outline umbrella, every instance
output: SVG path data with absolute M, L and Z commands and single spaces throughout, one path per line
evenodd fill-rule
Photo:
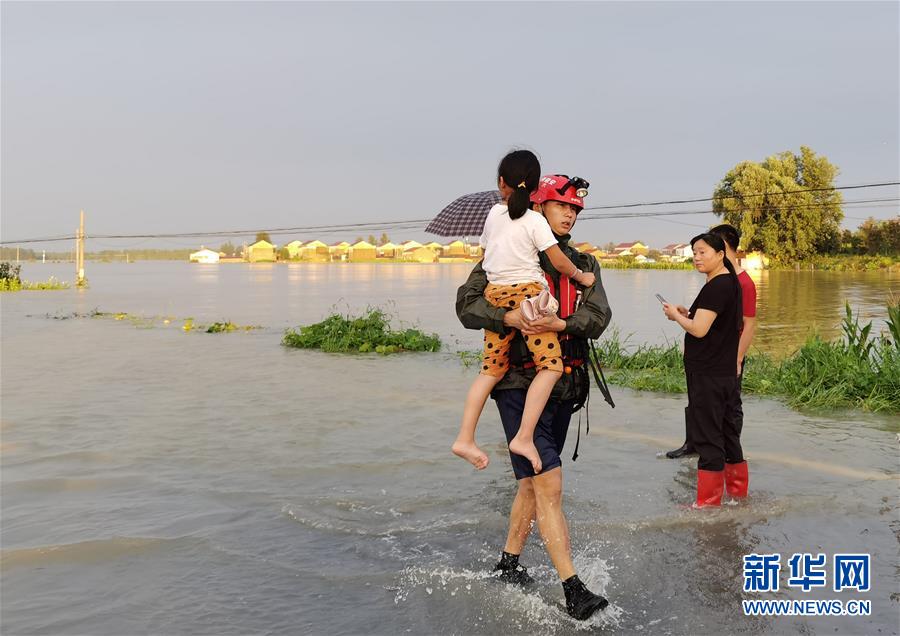
M 492 190 L 465 195 L 455 200 L 444 208 L 437 217 L 432 220 L 426 228 L 427 232 L 447 237 L 466 236 L 481 236 L 490 209 L 496 204 L 501 202 L 500 191 Z

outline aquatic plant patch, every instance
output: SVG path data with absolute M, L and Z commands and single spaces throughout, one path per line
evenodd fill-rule
M 171 316 L 146 316 L 124 312 L 103 312 L 96 308 L 88 313 L 46 314 L 45 318 L 60 320 L 77 319 L 81 318 L 100 319 L 127 322 L 138 328 L 171 327 L 178 327 L 185 332 L 214 333 L 228 333 L 238 331 L 247 331 L 263 329 L 260 325 L 241 325 L 228 321 L 220 321 L 209 324 L 196 323 L 193 318 L 178 318 Z
M 69 289 L 70 285 L 52 277 L 46 281 L 39 281 L 35 282 L 13 278 L 0 278 L 0 292 L 31 291 L 48 291 Z
M 318 349 L 325 352 L 338 353 L 379 353 L 384 355 L 406 351 L 420 351 L 435 352 L 440 350 L 442 342 L 436 334 L 427 334 L 415 328 L 409 328 L 396 330 L 392 328 L 390 316 L 381 309 L 370 309 L 362 316 L 346 316 L 335 313 L 319 323 L 286 330 L 282 342 L 283 346 L 308 349 Z

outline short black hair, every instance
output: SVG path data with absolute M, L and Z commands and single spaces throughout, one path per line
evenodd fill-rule
M 729 224 L 721 224 L 708 231 L 722 238 L 733 250 L 737 251 L 740 243 L 740 232 L 733 226 Z

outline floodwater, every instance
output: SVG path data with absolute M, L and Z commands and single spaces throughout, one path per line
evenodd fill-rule
M 3 294 L 2 301 L 2 611 L 0 629 L 4 634 L 337 634 L 606 633 L 680 634 L 785 633 L 898 634 L 899 417 L 850 412 L 798 413 L 773 400 L 746 398 L 744 443 L 751 467 L 751 498 L 710 512 L 685 509 L 694 494 L 695 460 L 671 461 L 658 456 L 682 441 L 684 397 L 613 389 L 618 408 L 611 410 L 594 392 L 590 435 L 582 438 L 578 462 L 570 462 L 574 430 L 564 459 L 565 499 L 577 567 L 583 579 L 612 601 L 606 612 L 583 624 L 563 613 L 561 589 L 535 532 L 522 558 L 539 583 L 530 593 L 507 587 L 487 576 L 502 546 L 514 487 L 496 409 L 489 403 L 478 432 L 492 465 L 478 473 L 448 452 L 473 372 L 460 364 L 454 350 L 478 348 L 481 335 L 460 328 L 453 313 L 453 298 L 469 267 L 450 265 L 193 265 L 182 263 L 88 264 L 89 290 Z M 768 273 L 760 282 L 761 348 L 777 352 L 802 341 L 812 322 L 828 335 L 841 318 L 844 297 L 867 319 L 883 320 L 885 296 L 899 288 L 896 274 Z M 280 347 L 282 329 L 319 320 L 330 312 L 389 304 L 398 320 L 441 335 L 449 351 L 433 354 L 333 355 Z M 692 272 L 608 271 L 603 276 L 617 323 L 636 343 L 676 338 L 652 294 L 689 302 L 703 280 Z M 872 590 L 834 592 L 829 585 L 806 593 L 787 585 L 790 556 L 796 552 L 826 553 L 871 553 Z M 741 599 L 870 599 L 871 616 L 750 618 L 742 614 Z M 742 555 L 753 553 L 781 554 L 781 590 L 771 593 L 743 593 Z M 260 330 L 220 334 L 185 332 L 179 327 L 185 317 L 207 323 L 225 319 Z M 173 318 L 139 323 L 93 318 L 53 319 L 94 310 Z M 25 279 L 71 278 L 69 264 L 25 264 Z

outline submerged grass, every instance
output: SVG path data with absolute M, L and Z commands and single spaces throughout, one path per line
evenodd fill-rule
M 291 347 L 311 349 L 319 349 L 325 352 L 381 353 L 386 355 L 403 351 L 422 351 L 435 352 L 440 350 L 441 342 L 437 334 L 426 334 L 417 329 L 411 328 L 396 331 L 391 328 L 390 316 L 382 310 L 369 308 L 366 314 L 359 316 L 346 316 L 335 313 L 319 323 L 286 330 L 282 344 Z
M 64 290 L 69 288 L 69 284 L 61 281 L 51 276 L 47 281 L 41 281 L 35 282 L 13 278 L 0 278 L 0 292 L 28 291 L 49 290 Z
M 249 331 L 263 328 L 261 326 L 251 325 L 240 325 L 227 321 L 214 322 L 208 325 L 194 322 L 194 318 L 185 318 L 181 319 L 170 316 L 147 316 L 125 312 L 106 312 L 95 309 L 88 313 L 69 313 L 45 314 L 46 319 L 65 320 L 82 318 L 107 319 L 116 321 L 127 322 L 138 328 L 149 329 L 158 326 L 167 327 L 181 325 L 181 330 L 185 332 L 218 333 L 224 333 L 238 331 Z
M 843 337 L 834 341 L 827 341 L 813 333 L 798 350 L 782 359 L 775 359 L 765 354 L 754 354 L 749 359 L 743 380 L 743 393 L 780 397 L 794 408 L 820 409 L 852 407 L 875 412 L 900 413 L 900 301 L 892 299 L 888 304 L 887 333 L 872 336 L 872 322 L 862 325 L 847 303 L 842 324 Z M 604 367 L 610 369 L 607 380 L 611 383 L 636 389 L 666 392 L 686 392 L 682 354 L 677 344 L 662 346 L 643 345 L 630 349 L 615 330 L 598 344 L 598 354 Z

